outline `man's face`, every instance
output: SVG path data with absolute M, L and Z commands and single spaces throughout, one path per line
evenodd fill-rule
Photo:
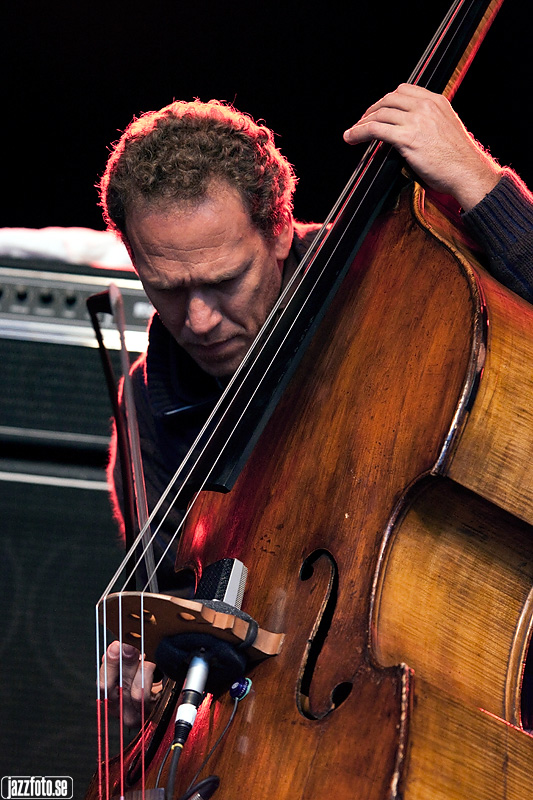
M 126 228 L 133 262 L 147 294 L 167 328 L 176 340 L 207 373 L 217 377 L 230 376 L 237 369 L 279 295 L 283 262 L 289 253 L 292 237 L 292 223 L 288 221 L 281 233 L 272 241 L 267 241 L 253 225 L 237 191 L 225 183 L 212 185 L 207 197 L 196 206 L 177 205 L 138 208 L 128 215 Z

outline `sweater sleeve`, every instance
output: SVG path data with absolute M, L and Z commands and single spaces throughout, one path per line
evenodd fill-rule
M 533 303 L 533 196 L 521 179 L 511 169 L 505 169 L 501 178 L 495 188 L 472 209 L 463 215 L 463 220 L 487 253 L 491 273 L 503 284 L 527 300 Z

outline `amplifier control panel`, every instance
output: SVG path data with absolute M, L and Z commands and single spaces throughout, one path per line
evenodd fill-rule
M 106 290 L 112 281 L 120 289 L 123 299 L 126 321 L 128 350 L 141 353 L 146 347 L 146 328 L 154 310 L 145 294 L 141 284 L 134 273 L 126 270 L 106 270 L 54 262 L 29 262 L 25 260 L 1 259 L 0 264 L 0 338 L 26 339 L 94 347 L 96 342 L 85 300 L 91 295 Z M 119 349 L 119 339 L 111 315 L 103 314 L 101 320 L 107 346 L 112 349 Z

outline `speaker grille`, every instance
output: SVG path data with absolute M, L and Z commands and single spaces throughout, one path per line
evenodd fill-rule
M 99 488 L 87 489 L 74 486 L 42 485 L 32 481 L 31 465 L 27 464 L 28 473 L 21 476 L 21 481 L 0 479 L 0 512 L 2 523 L 0 542 L 0 608 L 3 628 L 0 640 L 0 701 L 3 723 L 0 727 L 0 775 L 68 775 L 74 778 L 74 797 L 83 797 L 96 765 L 96 709 L 95 605 L 122 557 L 109 511 L 106 491 Z M 55 478 L 37 465 L 40 474 L 35 480 Z M 101 486 L 103 473 L 95 485 Z
M 2 368 L 3 390 L 0 394 L 0 441 L 33 445 L 48 445 L 86 448 L 106 452 L 109 432 L 110 405 L 99 356 L 86 305 L 88 296 L 106 289 L 112 281 L 119 287 L 123 298 L 129 349 L 133 358 L 147 346 L 146 326 L 153 310 L 134 274 L 115 270 L 99 270 L 61 263 L 3 259 L 0 263 L 0 361 Z M 104 333 L 117 375 L 120 375 L 117 333 L 111 315 L 101 315 Z
M 111 411 L 98 351 L 92 348 L 37 342 L 0 339 L 0 360 L 5 390 L 0 394 L 0 421 L 2 437 L 7 439 L 19 436 L 29 440 L 42 439 L 43 443 L 48 439 L 52 442 L 105 448 L 109 432 L 109 422 Z

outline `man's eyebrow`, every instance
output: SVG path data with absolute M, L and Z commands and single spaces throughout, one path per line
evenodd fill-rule
M 239 277 L 242 274 L 251 266 L 253 259 L 249 258 L 243 262 L 232 267 L 229 267 L 224 271 L 213 277 L 211 282 L 214 284 L 219 283 Z
M 186 278 L 180 280 L 178 276 L 170 274 L 171 278 L 168 281 L 168 276 L 162 279 L 153 278 L 151 282 L 152 288 L 157 291 L 176 291 L 183 288 L 187 288 L 192 285 L 216 285 L 239 277 L 247 271 L 253 262 L 253 258 L 248 258 L 243 262 L 228 268 L 213 276 L 205 276 L 204 280 L 190 281 Z

